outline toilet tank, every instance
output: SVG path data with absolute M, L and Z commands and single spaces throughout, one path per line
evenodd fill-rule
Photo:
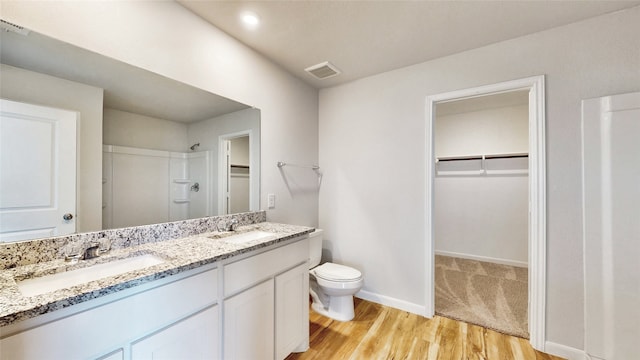
M 316 266 L 320 263 L 322 254 L 322 250 L 323 230 L 321 229 L 314 229 L 316 230 L 309 234 L 309 240 L 310 262 L 309 267 L 310 269 Z

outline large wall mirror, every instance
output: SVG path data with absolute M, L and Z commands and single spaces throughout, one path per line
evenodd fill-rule
M 2 99 L 0 129 L 0 242 L 17 241 L 65 234 L 156 223 L 249 211 L 259 210 L 260 142 L 260 111 L 252 107 L 25 29 L 3 21 L 1 35 L 0 95 Z

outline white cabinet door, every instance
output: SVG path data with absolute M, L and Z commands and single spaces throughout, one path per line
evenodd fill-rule
M 76 125 L 77 113 L 65 110 L 39 106 L 0 99 L 0 241 L 13 241 L 67 234 L 75 232 L 76 192 Z M 65 214 L 72 215 L 66 221 Z
M 276 303 L 276 359 L 283 359 L 295 350 L 300 351 L 306 351 L 308 347 L 309 323 L 308 319 L 309 295 L 308 280 L 309 282 L 308 263 L 306 262 L 282 274 L 278 275 L 275 279 Z
M 132 345 L 132 360 L 149 360 L 198 359 L 207 360 L 220 358 L 219 333 L 219 316 L 217 305 L 209 308 L 145 338 Z
M 274 359 L 274 280 L 270 279 L 224 301 L 224 359 L 235 360 L 252 359 L 250 360 Z

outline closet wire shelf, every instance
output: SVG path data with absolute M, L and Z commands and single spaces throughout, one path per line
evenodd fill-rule
M 494 175 L 505 176 L 528 175 L 528 153 L 513 153 L 511 154 L 474 155 L 464 156 L 436 157 L 435 162 L 436 176 L 489 176 Z
M 287 163 L 282 161 L 278 161 L 277 163 L 277 167 L 280 168 L 284 167 L 285 166 L 290 166 L 304 168 L 308 168 L 314 170 L 318 170 L 321 168 L 317 165 L 302 165 L 290 163 Z

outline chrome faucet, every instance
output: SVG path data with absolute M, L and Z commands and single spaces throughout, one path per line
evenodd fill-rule
M 92 259 L 100 255 L 100 243 L 96 241 L 97 242 L 91 242 L 87 245 L 83 244 L 77 244 L 71 245 L 66 249 L 65 254 L 65 261 L 69 261 L 76 262 L 79 260 L 85 260 Z
M 100 244 L 99 242 L 91 242 L 89 246 L 84 250 L 83 259 L 85 260 L 92 259 L 99 256 L 99 252 Z
M 226 225 L 224 229 L 224 231 L 235 231 L 237 226 L 239 225 L 239 221 L 236 219 L 231 219 Z

